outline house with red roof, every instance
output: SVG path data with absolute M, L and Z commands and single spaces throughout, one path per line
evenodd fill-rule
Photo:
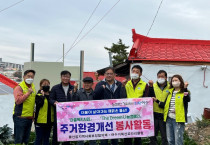
M 152 38 L 141 35 L 136 33 L 134 28 L 132 31 L 133 35 L 133 45 L 129 55 L 127 63 L 119 64 L 123 67 L 116 66 L 119 67 L 115 70 L 118 72 L 126 68 L 129 70 L 134 65 L 139 64 L 143 69 L 143 74 L 141 78 L 146 82 L 150 80 L 157 81 L 157 72 L 160 70 L 165 70 L 168 74 L 168 82 L 170 79 L 174 74 L 179 74 L 183 77 L 184 81 L 190 82 L 188 87 L 191 92 L 191 101 L 189 104 L 189 112 L 190 116 L 199 117 L 200 119 L 203 112 L 204 108 L 210 108 L 210 46 L 210 40 L 196 40 L 180 39 L 158 38 Z M 117 74 L 120 75 L 120 73 Z
M 133 33 L 133 41 L 134 43 L 132 48 L 130 52 L 128 60 L 131 61 L 138 61 L 150 63 L 153 62 L 164 64 L 162 63 L 179 64 L 205 64 L 210 65 L 210 40 L 193 40 L 179 39 L 157 38 L 152 38 L 141 35 L 136 33 L 134 28 L 132 31 Z

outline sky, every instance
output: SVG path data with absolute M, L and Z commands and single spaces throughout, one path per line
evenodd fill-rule
M 35 61 L 55 62 L 62 57 L 62 48 L 64 42 L 65 52 L 69 49 L 96 6 L 100 0 L 28 0 L 24 0 L 24 1 L 4 11 L 0 12 L 0 57 L 6 62 L 11 62 L 21 64 L 30 61 L 30 47 L 32 42 L 35 43 Z M 120 0 L 119 2 L 99 24 L 71 50 L 65 58 L 65 66 L 79 66 L 80 62 L 80 51 L 84 49 L 85 59 L 84 71 L 94 71 L 109 66 L 109 58 L 108 53 L 103 47 L 111 47 L 113 43 L 117 43 L 120 38 L 126 46 L 130 46 L 129 51 L 132 47 L 132 29 L 135 29 L 138 34 L 146 35 L 155 15 L 161 1 L 162 0 Z M 209 10 L 210 0 L 204 0 L 200 1 L 196 0 L 163 0 L 161 8 L 154 24 L 148 36 L 158 38 L 198 39 L 203 40 L 210 40 L 210 18 L 210 8 Z M 101 0 L 100 4 L 79 38 L 78 40 L 84 36 L 104 15 L 118 0 Z M 17 0 L 0 0 L 0 11 L 5 8 L 19 1 Z

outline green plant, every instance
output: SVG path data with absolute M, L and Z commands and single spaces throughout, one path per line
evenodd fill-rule
M 36 136 L 35 132 L 31 132 L 30 134 L 29 143 L 27 144 L 32 145 L 33 145 L 35 140 Z
M 205 119 L 202 115 L 202 119 L 201 120 L 198 118 L 196 118 L 196 124 L 198 128 L 204 128 L 210 125 L 210 120 L 209 119 Z
M 197 145 L 197 143 L 192 139 L 188 136 L 187 132 L 184 132 L 184 145 Z
M 149 138 L 141 138 L 142 144 L 143 145 L 148 145 L 150 142 Z
M 130 48 L 128 47 L 130 46 L 126 46 L 125 43 L 124 45 L 121 39 L 118 39 L 120 40 L 116 43 L 118 44 L 112 43 L 112 46 L 110 48 L 106 47 L 104 47 L 106 51 L 107 50 L 109 53 L 110 51 L 113 55 L 113 57 L 112 61 L 113 65 L 116 65 L 120 63 L 125 62 L 128 56 L 128 53 L 126 49 Z
M 8 124 L 7 124 L 2 127 L 0 127 L 0 145 L 3 144 L 1 145 L 8 144 L 9 144 L 13 142 L 12 134 L 12 130 L 9 126 L 8 128 Z

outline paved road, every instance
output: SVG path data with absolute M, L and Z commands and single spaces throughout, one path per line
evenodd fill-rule
M 0 95 L 9 94 L 13 94 L 13 89 L 0 82 Z

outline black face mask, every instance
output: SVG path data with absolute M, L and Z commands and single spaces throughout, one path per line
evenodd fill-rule
M 49 92 L 50 86 L 43 86 L 43 91 L 45 92 Z

